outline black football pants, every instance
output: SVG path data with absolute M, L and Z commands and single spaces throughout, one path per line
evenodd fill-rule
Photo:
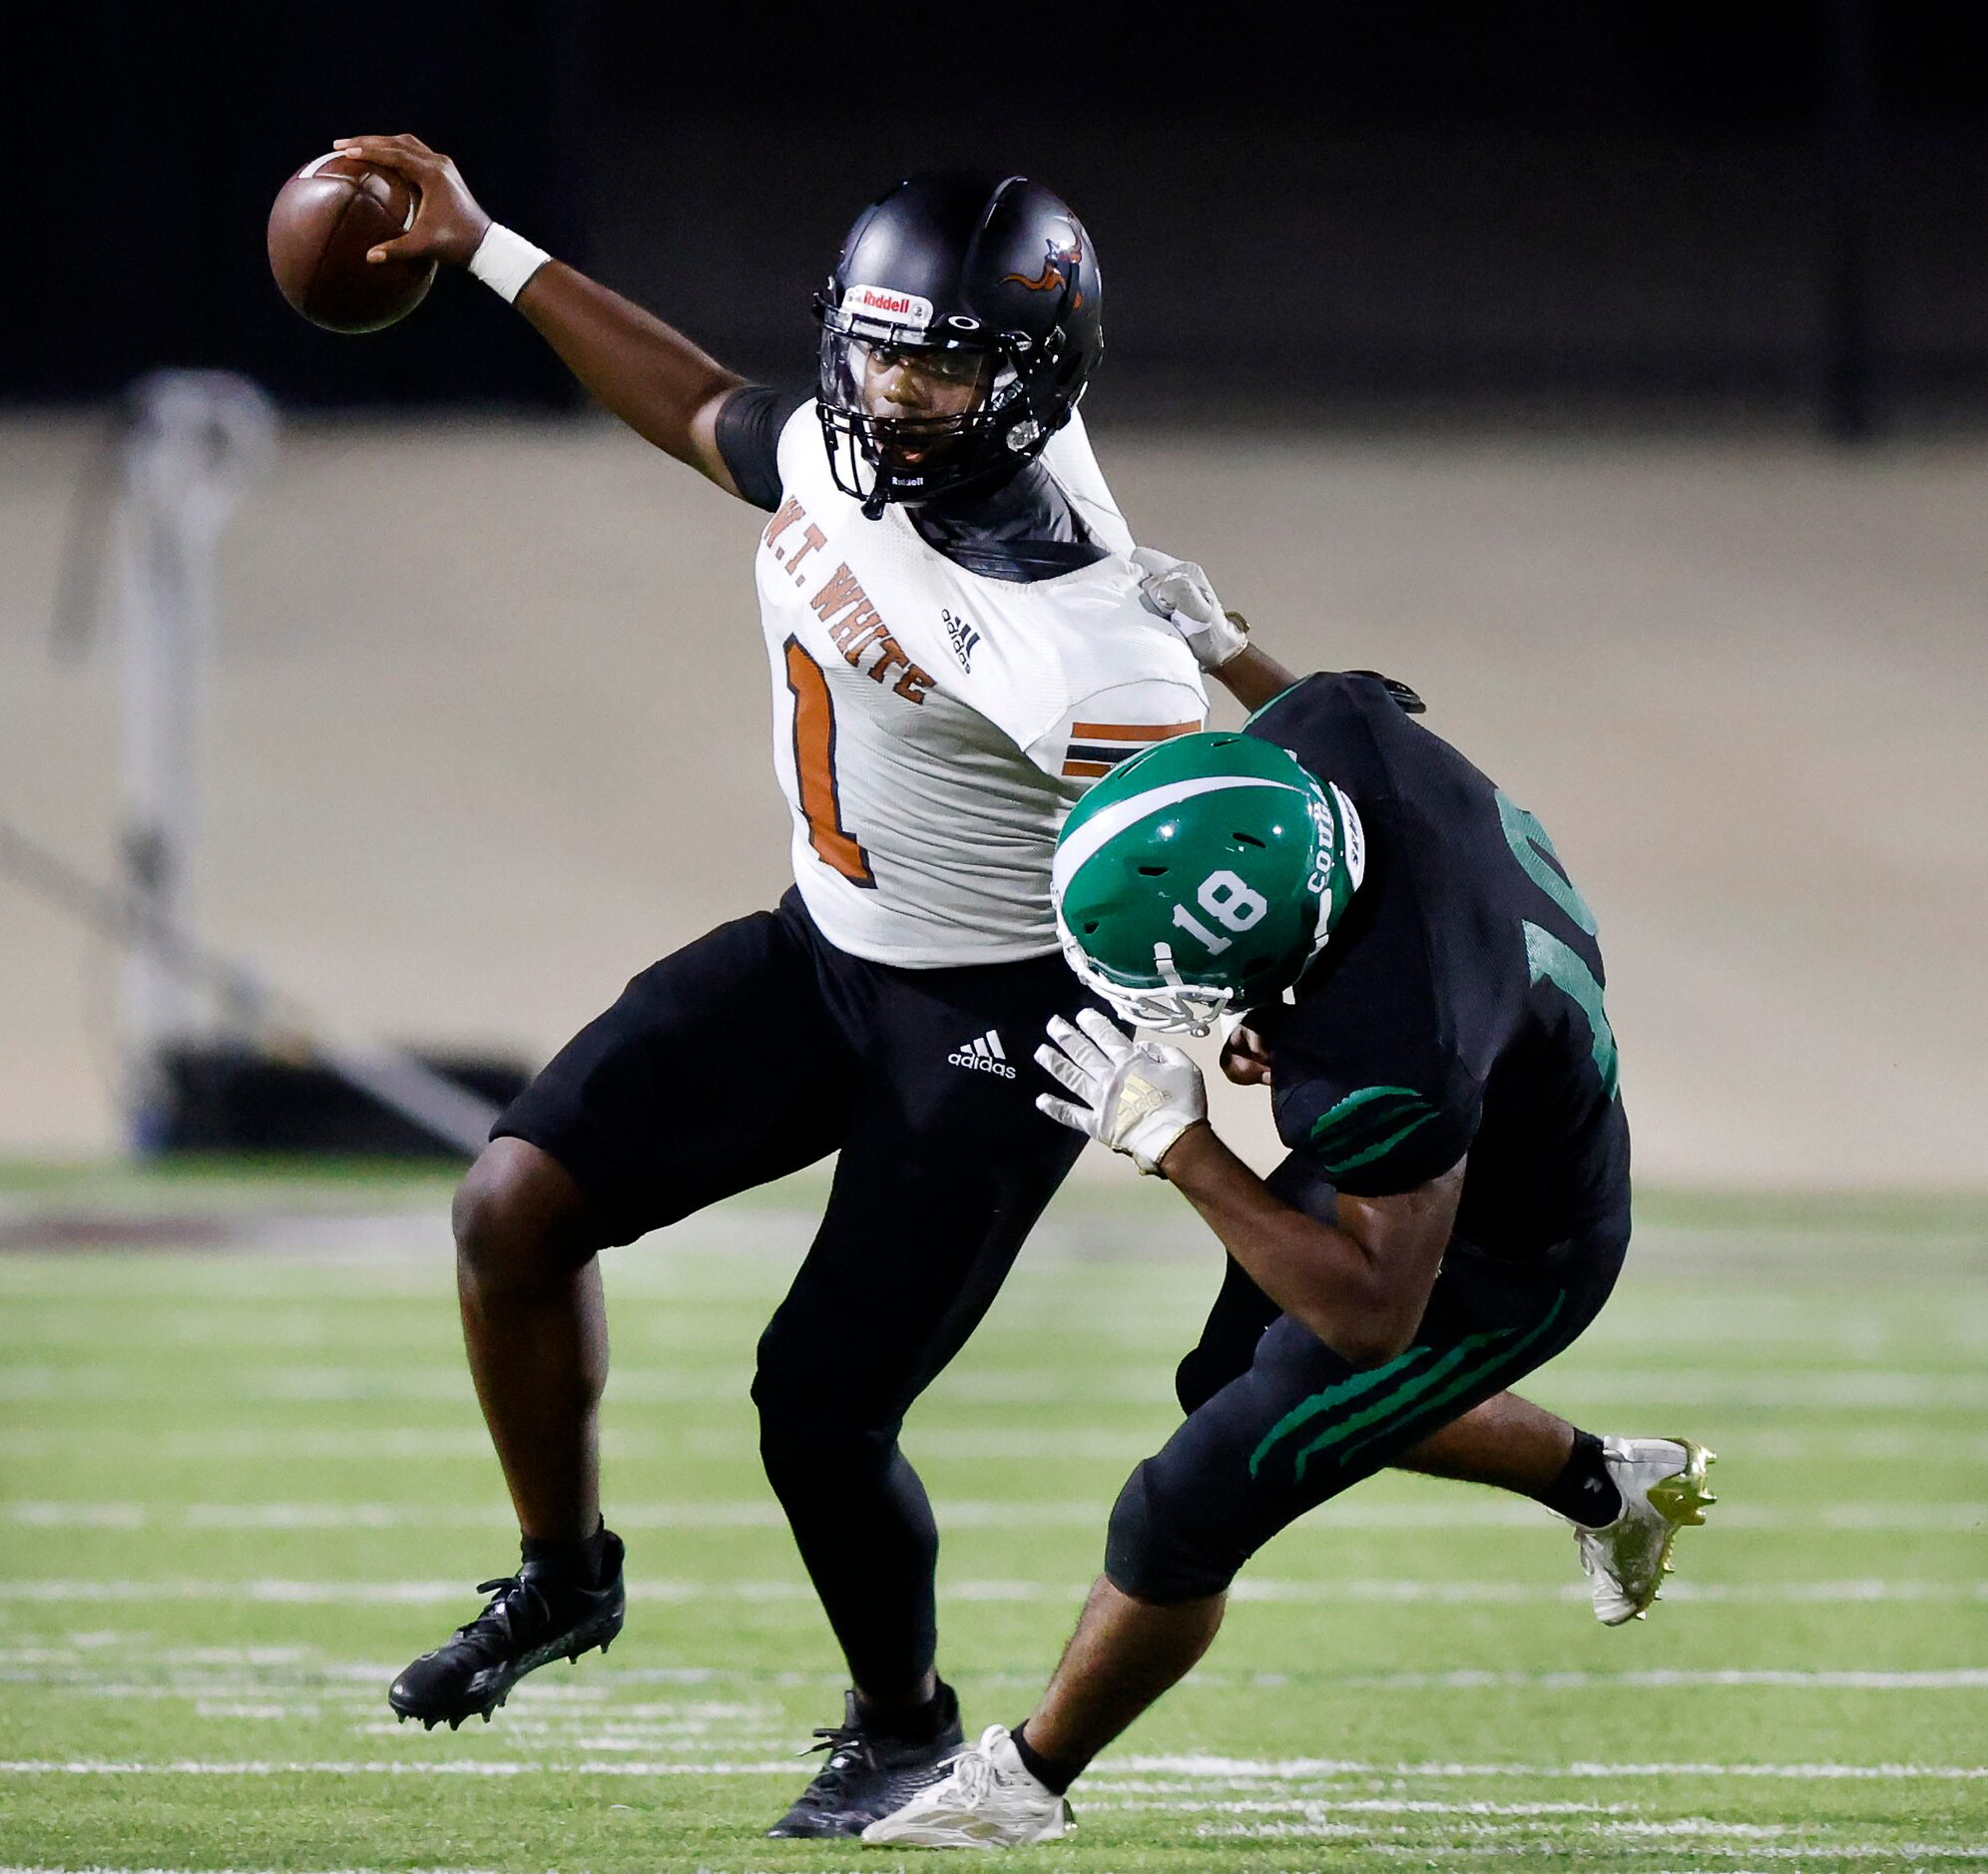
M 1233 1260 L 1198 1347 L 1181 1363 L 1176 1383 L 1187 1419 L 1164 1448 L 1133 1471 L 1113 1510 L 1107 1545 L 1106 1573 L 1129 1595 L 1162 1604 L 1221 1594 L 1251 1555 L 1287 1524 L 1358 1482 L 1565 1349 L 1594 1320 L 1614 1286 L 1628 1244 L 1626 1207 L 1621 1221 L 1524 1258 L 1505 1258 L 1453 1237 L 1410 1348 L 1378 1368 L 1356 1369 L 1268 1299 Z M 1293 1156 L 1269 1180 L 1272 1190 L 1300 1209 L 1329 1216 L 1333 1193 Z
M 959 1350 L 990 1304 L 1030 1229 L 1085 1142 L 1035 1109 L 1035 1096 L 1053 1085 L 1031 1059 L 1050 1016 L 1097 1006 L 1057 955 L 991 966 L 913 970 L 862 962 L 826 943 L 791 891 L 776 910 L 729 923 L 634 978 L 614 1006 L 578 1034 L 493 1128 L 541 1147 L 571 1173 L 619 1243 L 840 1151 L 826 1211 L 794 1282 L 760 1338 L 754 1388 L 763 1463 L 858 1687 L 881 1698 L 908 1692 L 934 1663 L 936 1529 L 922 1485 L 897 1444 L 906 1409 Z

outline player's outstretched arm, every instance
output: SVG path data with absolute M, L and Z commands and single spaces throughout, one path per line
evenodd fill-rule
M 556 259 L 535 265 L 521 286 L 491 279 L 533 323 L 592 396 L 644 438 L 736 495 L 740 492 L 717 447 L 717 417 L 723 402 L 745 382 L 679 332 L 636 304 Z M 488 243 L 520 250 L 531 265 L 533 249 L 495 225 L 469 192 L 452 160 L 409 135 L 338 138 L 335 149 L 400 175 L 420 193 L 415 221 L 404 234 L 371 250 L 367 258 L 428 259 L 469 266 Z
M 1211 674 L 1229 691 L 1245 709 L 1252 712 L 1266 706 L 1298 681 L 1295 675 L 1257 647 L 1250 645 Z

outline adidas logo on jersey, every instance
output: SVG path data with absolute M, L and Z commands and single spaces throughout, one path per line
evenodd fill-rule
M 967 621 L 954 615 L 948 608 L 942 611 L 942 619 L 949 642 L 963 670 L 970 676 L 972 655 L 980 639 L 979 631 Z
M 949 1064 L 980 1072 L 992 1073 L 1010 1080 L 1016 1079 L 1016 1070 L 1007 1060 L 997 1030 L 990 1029 L 986 1034 L 961 1047 L 947 1057 Z

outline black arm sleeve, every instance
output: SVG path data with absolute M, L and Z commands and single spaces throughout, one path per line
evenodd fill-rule
M 744 499 L 762 510 L 773 511 L 777 506 L 781 488 L 776 456 L 779 437 L 788 419 L 808 400 L 804 393 L 777 391 L 763 386 L 746 385 L 735 391 L 719 409 L 716 426 L 716 442 L 720 455 Z

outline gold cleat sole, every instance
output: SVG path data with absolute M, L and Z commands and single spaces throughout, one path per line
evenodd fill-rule
M 1720 1500 L 1708 1485 L 1708 1467 L 1717 1460 L 1717 1454 L 1689 1439 L 1677 1438 L 1687 1455 L 1685 1466 L 1652 1487 L 1647 1500 L 1664 1516 L 1669 1527 L 1659 1555 L 1659 1566 L 1652 1591 L 1634 1610 L 1632 1618 L 1644 1621 L 1651 1606 L 1661 1598 L 1662 1578 L 1675 1572 L 1672 1551 L 1678 1534 L 1685 1528 L 1705 1526 L 1708 1510 Z

